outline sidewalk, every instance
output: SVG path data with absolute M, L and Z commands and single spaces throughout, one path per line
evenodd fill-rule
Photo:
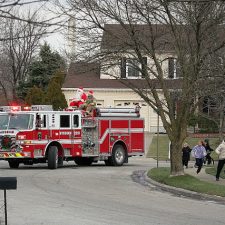
M 225 187 L 225 179 L 220 178 L 219 182 L 218 180 L 217 182 L 214 174 L 214 176 L 206 173 L 205 170 L 206 167 L 207 169 L 207 166 L 203 166 L 199 174 L 196 173 L 197 168 L 194 168 L 194 163 L 190 162 L 189 164 L 189 168 L 188 169 L 184 169 L 184 171 L 185 173 L 195 177 L 201 180 L 212 183 L 217 184 L 224 185 Z M 220 172 L 222 173 L 225 171 L 223 170 Z

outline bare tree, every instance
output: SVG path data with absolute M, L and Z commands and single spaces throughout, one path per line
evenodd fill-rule
M 189 118 L 198 108 L 199 102 L 211 91 L 216 79 L 212 74 L 205 72 L 205 65 L 208 59 L 214 54 L 219 51 L 224 51 L 224 27 L 221 25 L 224 20 L 225 3 L 222 1 L 200 1 L 138 0 L 109 0 L 105 1 L 93 0 L 67 0 L 69 8 L 61 7 L 64 13 L 71 17 L 76 17 L 79 51 L 79 57 L 83 56 L 86 60 L 99 62 L 101 66 L 101 72 L 119 79 L 147 102 L 151 107 L 157 111 L 162 121 L 171 142 L 171 175 L 182 175 L 184 172 L 181 161 L 181 156 L 180 152 L 184 141 L 187 135 L 187 127 Z M 128 62 L 141 73 L 142 82 L 137 80 L 133 81 L 123 76 L 124 71 L 120 70 L 124 57 L 132 59 Z M 173 79 L 168 78 L 168 73 L 171 72 L 179 79 Z M 60 7 L 60 1 L 56 2 Z M 115 25 L 106 25 L 110 23 Z M 146 64 L 146 58 L 149 60 Z M 117 71 L 121 71 L 120 75 Z M 169 63 L 169 69 L 167 69 Z
M 216 124 L 219 131 L 219 136 L 222 141 L 224 137 L 223 132 L 224 132 L 225 118 L 225 79 L 224 81 L 225 73 L 225 55 L 223 51 L 218 51 L 210 56 L 206 62 L 205 67 L 204 65 L 205 71 L 205 73 L 213 75 L 214 79 L 214 81 L 210 83 L 210 87 L 208 89 L 207 87 L 208 93 L 203 100 L 203 106 L 202 111 L 198 111 L 199 115 L 213 121 Z
M 16 89 L 19 83 L 26 81 L 27 72 L 28 68 L 36 49 L 38 46 L 40 38 L 56 32 L 63 28 L 64 22 L 59 18 L 50 12 L 47 7 L 51 7 L 51 0 L 0 0 L 0 26 L 2 31 L 0 35 L 0 54 L 1 59 L 0 63 L 1 67 L 0 75 L 1 79 L 0 83 L 0 87 L 4 95 L 7 100 L 17 98 Z M 41 17 L 40 15 L 48 11 L 47 16 Z M 32 14 L 31 12 L 30 8 L 32 8 Z
M 52 0 L 0 0 L 0 20 L 3 19 L 9 19 L 13 20 L 26 22 L 30 24 L 34 24 L 35 26 L 39 26 L 44 27 L 49 30 L 46 30 L 46 34 L 50 34 L 59 31 L 64 28 L 65 22 L 59 18 L 59 16 L 54 14 L 51 9 L 52 7 Z M 16 13 L 19 11 L 25 12 L 28 8 L 33 10 L 34 14 L 38 12 L 43 12 L 41 13 L 45 15 L 41 18 L 41 17 L 37 18 L 36 16 L 34 21 L 31 17 L 24 17 L 23 14 Z M 9 37 L 4 37 L 0 36 L 0 41 L 3 41 L 9 39 Z
M 27 23 L 25 20 L 37 21 L 37 13 L 31 14 L 30 13 L 27 17 L 16 14 L 14 11 L 14 15 L 18 15 L 19 18 L 24 18 L 24 21 L 20 20 L 8 19 L 2 19 L 1 27 L 3 39 L 4 41 L 1 42 L 1 80 L 0 84 L 3 89 L 7 99 L 11 98 L 16 100 L 17 96 L 16 92 L 19 82 L 25 82 L 27 77 L 27 72 L 32 59 L 38 46 L 40 38 L 46 33 L 46 28 L 36 23 Z

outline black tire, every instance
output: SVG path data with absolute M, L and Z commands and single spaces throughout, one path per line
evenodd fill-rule
M 63 167 L 63 157 L 61 156 L 59 157 L 58 158 L 58 168 L 59 168 Z
M 115 166 L 122 166 L 126 160 L 126 154 L 125 150 L 123 146 L 119 144 L 117 144 L 113 147 L 112 156 L 112 165 Z
M 93 162 L 93 158 L 83 157 L 76 157 L 74 160 L 77 165 L 82 166 L 90 166 Z
M 19 161 L 17 160 L 9 160 L 8 163 L 9 163 L 9 167 L 12 168 L 18 168 L 19 166 Z
M 107 160 L 104 160 L 106 166 L 113 166 L 112 159 L 110 156 Z
M 57 169 L 58 165 L 58 148 L 55 146 L 51 146 L 48 152 L 48 168 L 51 169 Z

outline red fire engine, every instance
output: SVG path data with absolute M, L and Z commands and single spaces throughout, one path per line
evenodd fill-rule
M 77 165 L 90 165 L 94 162 L 100 161 L 104 161 L 106 165 L 120 166 L 128 162 L 128 158 L 132 156 L 144 154 L 144 120 L 139 117 L 139 111 L 136 109 L 122 109 L 114 108 L 96 109 L 96 116 L 84 116 L 81 110 L 67 111 L 53 111 L 50 106 L 37 105 L 23 111 L 20 107 L 0 107 L 0 160 L 4 160 L 8 161 L 10 168 L 18 168 L 20 163 L 27 165 L 32 165 L 36 163 L 47 163 L 49 169 L 55 169 L 62 166 L 64 161 L 69 161 L 74 160 Z

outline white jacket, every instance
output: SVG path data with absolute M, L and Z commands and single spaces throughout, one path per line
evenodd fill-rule
M 215 150 L 215 151 L 219 156 L 219 160 L 225 159 L 225 143 L 223 140 L 222 142 Z

